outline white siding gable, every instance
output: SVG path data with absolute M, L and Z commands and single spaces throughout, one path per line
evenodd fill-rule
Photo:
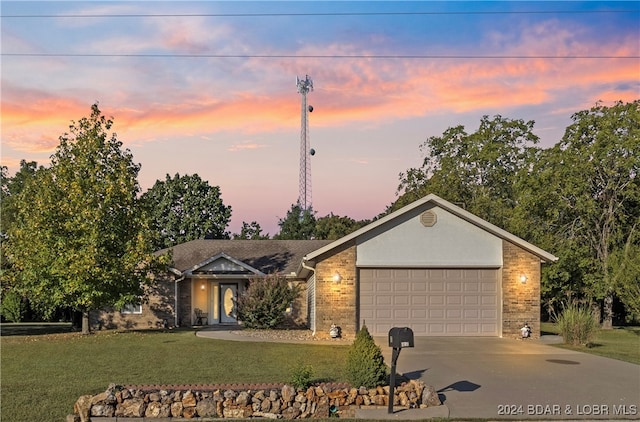
M 502 263 L 502 239 L 467 221 L 437 206 L 426 206 L 413 210 L 386 224 L 372 230 L 357 239 L 357 266 L 367 267 L 500 267 Z M 437 222 L 431 227 L 425 227 L 420 220 L 420 214 L 429 209 L 437 215 Z

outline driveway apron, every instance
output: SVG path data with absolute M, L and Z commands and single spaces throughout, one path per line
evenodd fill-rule
M 535 340 L 520 340 L 496 338 L 415 337 L 415 348 L 403 348 L 397 362 L 397 372 L 411 379 L 419 379 L 432 386 L 439 392 L 442 402 L 449 408 L 450 418 L 563 419 L 640 419 L 640 365 L 554 347 Z M 377 344 L 381 347 L 386 362 L 391 363 L 391 349 L 386 338 L 375 337 Z

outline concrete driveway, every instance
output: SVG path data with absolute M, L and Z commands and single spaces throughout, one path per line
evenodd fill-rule
M 415 337 L 415 347 L 402 349 L 397 364 L 397 372 L 411 379 L 421 379 L 438 391 L 444 404 L 449 408 L 450 418 L 498 418 L 515 419 L 530 418 L 553 419 L 640 419 L 640 366 L 607 358 L 557 348 L 536 340 L 520 340 L 496 338 L 471 338 Z M 391 364 L 391 349 L 386 338 L 374 338 L 382 349 L 386 363 Z

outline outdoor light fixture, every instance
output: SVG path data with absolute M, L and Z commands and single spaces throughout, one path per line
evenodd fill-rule
M 334 275 L 333 276 L 333 282 L 335 283 L 339 283 L 342 279 L 342 277 L 339 272 L 336 271 Z
M 522 284 L 525 284 L 526 283 L 528 279 L 526 275 L 522 274 L 523 275 L 520 275 L 519 279 Z
M 205 285 L 203 282 L 201 285 L 201 290 L 205 290 Z

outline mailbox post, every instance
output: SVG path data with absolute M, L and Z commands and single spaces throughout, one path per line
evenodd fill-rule
M 393 413 L 393 402 L 395 385 L 396 365 L 401 349 L 407 347 L 414 347 L 414 338 L 413 331 L 407 327 L 392 327 L 388 333 L 389 347 L 392 347 L 392 360 L 389 391 L 388 410 L 389 415 Z

